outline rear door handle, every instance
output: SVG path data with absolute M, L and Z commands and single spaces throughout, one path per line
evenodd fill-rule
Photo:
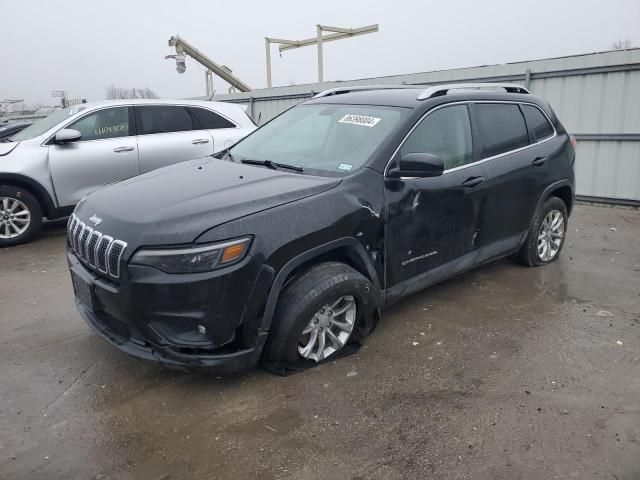
M 135 147 L 129 146 L 122 146 L 120 147 L 114 148 L 113 152 L 117 153 L 133 151 Z
M 471 188 L 479 185 L 483 183 L 485 179 L 481 176 L 476 176 L 478 177 L 471 177 L 469 178 L 464 182 L 462 184 L 463 187 Z
M 196 145 L 209 143 L 209 139 L 197 139 L 192 141 L 192 144 Z
M 532 165 L 537 166 L 542 166 L 546 163 L 547 159 L 547 157 L 537 157 L 532 161 Z

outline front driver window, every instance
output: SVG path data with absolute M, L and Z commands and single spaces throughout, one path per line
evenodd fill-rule
M 427 115 L 418 125 L 410 135 L 400 149 L 401 157 L 410 153 L 427 153 L 437 155 L 443 159 L 445 170 L 451 169 L 472 162 L 472 142 L 470 122 L 466 105 L 456 105 L 439 109 Z
M 67 127 L 68 128 L 80 131 L 81 135 L 81 141 L 104 139 L 129 136 L 129 118 L 128 107 L 116 107 L 97 111 L 84 117 Z

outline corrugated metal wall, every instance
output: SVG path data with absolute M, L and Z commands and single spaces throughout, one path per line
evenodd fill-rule
M 576 167 L 577 195 L 633 203 L 640 203 L 640 49 L 623 50 L 523 62 L 364 79 L 345 82 L 329 82 L 256 90 L 244 93 L 217 95 L 214 100 L 246 104 L 254 119 L 264 123 L 289 107 L 309 98 L 315 93 L 330 88 L 347 85 L 388 84 L 432 84 L 467 81 L 509 81 L 527 86 L 532 92 L 549 100 L 564 125 L 578 140 L 578 156 Z

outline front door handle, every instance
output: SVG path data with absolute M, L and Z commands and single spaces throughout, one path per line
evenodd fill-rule
M 547 159 L 547 157 L 537 157 L 532 161 L 532 165 L 537 166 L 542 166 L 546 163 Z
M 192 141 L 191 143 L 195 145 L 204 144 L 209 143 L 209 139 L 204 139 L 204 138 L 202 139 L 197 139 Z
M 469 178 L 464 182 L 462 184 L 463 187 L 471 188 L 479 185 L 483 183 L 485 179 L 481 176 L 476 176 L 478 177 L 471 177 Z
M 120 147 L 114 148 L 113 152 L 117 153 L 133 151 L 135 147 L 129 146 L 122 146 Z

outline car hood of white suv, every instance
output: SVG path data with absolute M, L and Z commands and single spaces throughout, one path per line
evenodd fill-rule
M 16 146 L 21 142 L 0 142 L 0 156 L 3 156 L 7 155 L 16 148 Z

